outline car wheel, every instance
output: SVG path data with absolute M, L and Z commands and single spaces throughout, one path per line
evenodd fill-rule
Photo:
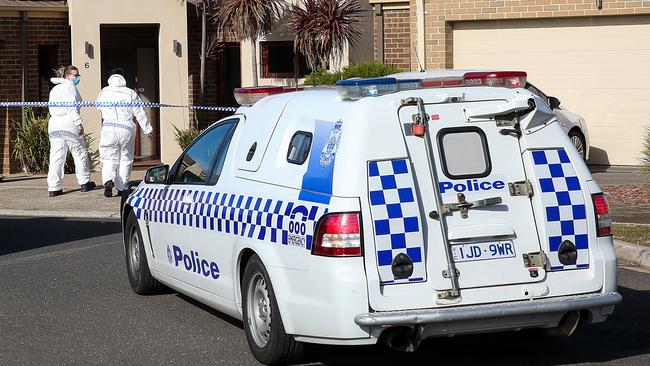
M 125 254 L 127 271 L 130 284 L 134 292 L 143 295 L 158 293 L 164 286 L 152 276 L 148 264 L 146 254 L 144 249 L 142 235 L 134 212 L 130 211 L 125 228 Z
M 242 306 L 244 327 L 249 348 L 256 359 L 261 363 L 269 365 L 285 364 L 297 361 L 302 353 L 303 345 L 295 340 L 291 335 L 286 334 L 278 308 L 273 289 L 266 269 L 257 255 L 253 255 L 247 263 L 242 280 L 242 296 L 243 302 Z
M 574 130 L 569 132 L 569 136 L 571 140 L 572 143 L 584 161 L 585 159 L 586 161 L 586 143 L 584 138 L 580 132 Z

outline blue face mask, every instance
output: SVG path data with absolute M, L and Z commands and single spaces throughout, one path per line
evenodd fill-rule
M 75 86 L 77 86 L 80 82 L 80 78 L 81 78 L 80 76 L 76 76 L 72 81 Z

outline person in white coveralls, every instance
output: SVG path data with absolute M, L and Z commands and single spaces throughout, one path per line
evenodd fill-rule
M 79 107 L 71 106 L 58 107 L 50 105 L 49 110 L 50 116 L 48 124 L 48 131 L 50 142 L 50 150 L 48 180 L 48 189 L 50 198 L 63 194 L 61 187 L 64 175 L 64 167 L 68 150 L 70 151 L 74 159 L 76 177 L 83 193 L 95 188 L 95 183 L 90 180 L 90 161 L 84 139 L 83 121 L 79 113 Z M 64 102 L 69 103 L 83 101 L 76 87 L 80 80 L 79 70 L 74 66 L 70 65 L 57 70 L 57 77 L 50 79 L 54 86 L 50 93 L 49 98 L 49 103 Z
M 112 190 L 114 186 L 120 195 L 129 179 L 134 159 L 136 128 L 133 118 L 135 116 L 142 130 L 150 138 L 153 129 L 149 122 L 142 106 L 130 106 L 126 107 L 110 106 L 103 106 L 99 105 L 102 116 L 102 124 L 99 150 L 102 163 L 102 178 L 105 190 L 104 195 L 111 198 L 113 194 Z M 108 86 L 102 89 L 97 99 L 98 103 L 124 102 L 129 103 L 141 103 L 141 100 L 135 91 L 127 87 L 124 77 L 118 74 L 112 74 L 108 80 Z

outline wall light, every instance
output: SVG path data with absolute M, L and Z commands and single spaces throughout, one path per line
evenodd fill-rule
M 181 43 L 176 40 L 173 40 L 172 49 L 174 53 L 177 57 L 181 57 L 182 55 L 182 47 Z
M 94 47 L 90 42 L 86 41 L 85 42 L 84 47 L 84 51 L 87 56 L 92 59 L 94 58 Z

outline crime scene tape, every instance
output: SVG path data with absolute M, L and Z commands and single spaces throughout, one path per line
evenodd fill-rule
M 80 102 L 0 102 L 0 107 L 73 107 L 78 108 L 93 107 L 97 108 L 108 107 L 132 107 L 155 108 L 182 108 L 228 112 L 234 112 L 238 109 L 235 107 L 211 106 L 200 106 L 178 105 L 160 103 L 144 102 L 110 102 L 88 101 L 84 101 Z

